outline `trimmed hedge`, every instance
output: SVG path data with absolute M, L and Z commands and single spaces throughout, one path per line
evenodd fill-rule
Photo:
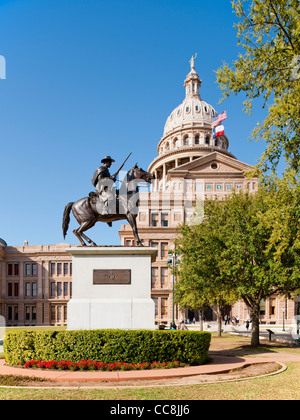
M 4 351 L 6 363 L 12 365 L 22 365 L 31 360 L 57 361 L 62 360 L 69 360 L 75 362 L 82 360 L 93 360 L 107 363 L 124 362 L 129 363 L 160 362 L 175 360 L 191 365 L 200 365 L 206 363 L 211 339 L 211 334 L 207 332 L 193 331 L 171 331 L 149 330 L 117 330 L 107 329 L 105 330 L 81 330 L 59 331 L 30 331 L 24 330 L 7 332 L 4 342 Z

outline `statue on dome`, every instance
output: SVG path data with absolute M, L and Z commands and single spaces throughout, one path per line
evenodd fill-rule
M 191 70 L 195 70 L 195 66 L 194 62 L 197 57 L 197 53 L 196 52 L 195 57 L 193 55 L 190 61 L 191 69 Z

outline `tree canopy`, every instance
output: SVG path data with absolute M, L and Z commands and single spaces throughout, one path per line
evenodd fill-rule
M 205 202 L 205 215 L 202 225 L 182 225 L 176 244 L 181 256 L 181 260 L 175 292 L 176 300 L 186 305 L 202 302 L 216 303 L 221 300 L 229 304 L 238 299 L 242 299 L 248 307 L 252 321 L 252 345 L 259 344 L 259 313 L 261 301 L 276 293 L 288 297 L 300 287 L 300 187 L 285 178 L 271 180 L 259 188 L 259 191 L 254 194 L 246 192 L 233 193 L 222 201 L 209 200 Z
M 264 121 L 258 124 L 253 132 L 252 139 L 266 141 L 266 148 L 260 160 L 259 165 L 264 171 L 271 169 L 275 172 L 280 160 L 284 158 L 287 164 L 287 170 L 294 169 L 299 175 L 300 163 L 300 24 L 300 0 L 234 0 L 232 4 L 239 21 L 235 26 L 237 30 L 238 43 L 242 48 L 243 53 L 240 54 L 232 66 L 225 63 L 217 72 L 217 80 L 223 92 L 223 100 L 232 94 L 245 93 L 244 110 L 251 115 L 254 99 L 263 98 L 263 108 L 268 106 L 268 113 Z

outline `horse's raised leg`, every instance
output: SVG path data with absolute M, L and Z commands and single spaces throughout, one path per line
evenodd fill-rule
M 86 244 L 83 240 L 79 234 L 76 229 L 74 230 L 73 231 L 73 232 L 77 238 L 78 238 L 81 243 L 82 246 L 86 246 Z
M 136 245 L 139 246 L 143 246 L 142 242 L 139 237 L 138 232 L 136 221 L 136 219 L 137 215 L 129 213 L 127 215 L 127 219 L 130 224 L 133 231 L 134 236 L 136 241 Z
M 97 246 L 98 245 L 89 238 L 83 232 L 89 229 L 94 226 L 97 220 L 95 219 L 89 221 L 83 222 L 80 226 L 76 231 L 76 233 L 74 232 L 76 236 L 81 237 L 80 241 L 84 247 L 86 245 L 82 239 L 82 237 L 90 244 L 93 246 Z M 76 234 L 77 232 L 77 235 Z

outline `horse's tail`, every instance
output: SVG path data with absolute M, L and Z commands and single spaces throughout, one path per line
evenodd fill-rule
M 71 202 L 67 204 L 64 210 L 63 218 L 62 229 L 63 229 L 63 233 L 64 239 L 68 230 L 70 219 L 70 214 L 72 206 L 74 203 L 75 202 Z

